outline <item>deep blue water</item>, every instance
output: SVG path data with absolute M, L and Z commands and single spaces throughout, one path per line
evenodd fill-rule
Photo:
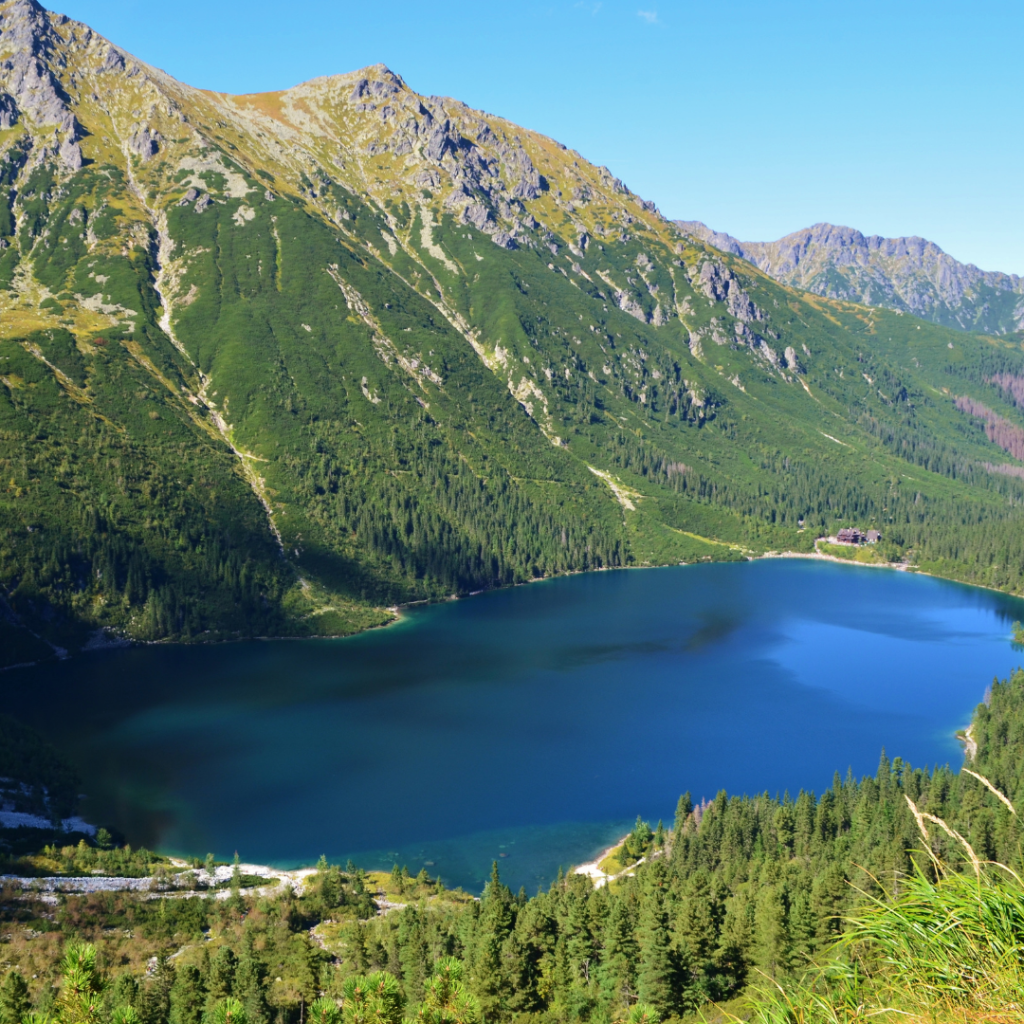
M 1009 643 L 1010 622 L 1024 616 L 1024 603 L 1000 594 L 909 574 L 799 560 L 603 572 L 560 579 L 415 610 L 401 624 L 346 640 L 252 642 L 205 647 L 155 646 L 100 653 L 0 676 L 4 705 L 65 745 L 84 771 L 91 819 L 114 824 L 134 842 L 183 853 L 293 865 L 327 857 L 387 868 L 396 860 L 479 892 L 495 857 L 508 883 L 535 891 L 564 865 L 586 859 L 623 832 L 636 816 L 670 821 L 680 792 L 711 798 L 721 788 L 735 793 L 826 788 L 835 772 L 874 773 L 882 747 L 916 765 L 961 762 L 954 731 L 965 725 L 994 675 L 1003 677 L 1022 660 Z

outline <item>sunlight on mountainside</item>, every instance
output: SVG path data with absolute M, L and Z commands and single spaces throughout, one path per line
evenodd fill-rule
M 2 4 L 0 174 L 10 191 L 0 214 L 0 402 L 6 483 L 0 564 L 13 619 L 56 646 L 77 648 L 98 628 L 137 638 L 341 634 L 389 621 L 391 607 L 575 570 L 802 551 L 841 525 L 882 528 L 897 560 L 965 580 L 1020 590 L 1020 471 L 1007 434 L 954 405 L 964 394 L 1010 425 L 1020 416 L 1001 381 L 1024 374 L 1020 347 L 785 288 L 748 263 L 683 233 L 606 171 L 551 140 L 448 98 L 419 96 L 384 65 L 314 80 L 281 92 L 239 97 L 193 89 L 138 61 L 87 28 L 23 0 Z

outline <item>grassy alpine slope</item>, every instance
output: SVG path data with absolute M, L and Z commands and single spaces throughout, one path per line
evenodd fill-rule
M 390 620 L 390 606 L 582 569 L 741 557 L 770 550 L 809 550 L 815 536 L 843 524 L 880 527 L 896 551 L 927 570 L 1016 592 L 1024 587 L 1021 515 L 1024 421 L 1013 399 L 1024 365 L 1017 342 L 955 332 L 891 312 L 821 299 L 777 284 L 751 265 L 683 234 L 611 175 L 551 140 L 449 99 L 419 96 L 383 66 L 312 81 L 281 93 L 234 97 L 195 90 L 136 60 L 86 28 L 25 0 L 0 3 L 0 508 L 0 637 L 7 664 L 82 645 L 101 626 L 145 639 L 346 633 Z

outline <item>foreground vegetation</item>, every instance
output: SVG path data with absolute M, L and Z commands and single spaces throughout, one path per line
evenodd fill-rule
M 754 984 L 744 1018 L 763 1024 L 835 1024 L 860 1020 L 971 1021 L 1006 1022 L 1024 1020 L 1024 968 L 1020 953 L 1024 938 L 1024 882 L 1004 865 L 986 865 L 976 873 L 946 875 L 941 865 L 939 882 L 920 874 L 909 880 L 897 898 L 879 902 L 848 920 L 846 933 L 823 962 L 814 966 L 798 982 Z
M 615 1022 L 632 1017 L 684 1019 L 718 1004 L 765 1021 L 857 1021 L 889 1006 L 933 1021 L 960 1020 L 985 1008 L 1013 1021 L 1022 965 L 1021 827 L 1014 807 L 1024 796 L 1024 673 L 1016 673 L 976 709 L 970 733 L 978 748 L 966 771 L 915 768 L 883 755 L 876 775 L 857 780 L 847 775 L 822 794 L 717 798 L 696 806 L 684 794 L 670 830 L 640 822 L 608 863 L 624 873 L 600 889 L 586 875 L 561 875 L 546 892 L 513 894 L 495 871 L 480 900 L 397 866 L 389 875 L 322 863 L 293 888 L 235 874 L 211 891 L 196 873 L 144 854 L 153 881 L 148 891 L 49 896 L 7 883 L 2 894 L 2 956 L 6 972 L 0 991 L 5 1023 L 20 1024 L 30 1012 L 76 1022 L 65 1007 L 67 942 L 89 942 L 95 953 L 93 1020 L 120 1021 L 129 1006 L 142 1024 L 201 1024 L 229 1012 L 253 1024 L 303 1022 L 322 997 L 318 1012 L 376 1021 L 440 1013 L 448 1021 Z M 86 842 L 8 863 L 8 871 L 116 872 L 130 866 L 131 851 L 95 849 Z M 460 977 L 456 1010 L 437 1010 L 446 999 L 436 971 Z M 376 990 L 385 1003 L 359 1018 L 353 987 Z

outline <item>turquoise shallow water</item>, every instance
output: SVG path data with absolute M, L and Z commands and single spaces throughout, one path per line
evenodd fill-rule
M 534 891 L 563 865 L 587 859 L 641 815 L 671 820 L 678 795 L 825 788 L 836 770 L 873 773 L 882 747 L 916 765 L 961 760 L 953 732 L 964 725 L 994 676 L 1004 676 L 1022 660 L 1009 643 L 1010 622 L 1024 618 L 1024 602 L 927 577 L 802 560 L 606 572 L 565 578 L 416 610 L 397 626 L 341 641 L 271 641 L 200 647 L 155 646 L 100 653 L 0 676 L 4 706 L 64 744 L 84 770 L 91 816 L 119 827 L 132 841 L 179 852 L 291 865 L 328 857 L 388 868 L 396 860 L 478 892 L 497 857 L 507 882 Z

